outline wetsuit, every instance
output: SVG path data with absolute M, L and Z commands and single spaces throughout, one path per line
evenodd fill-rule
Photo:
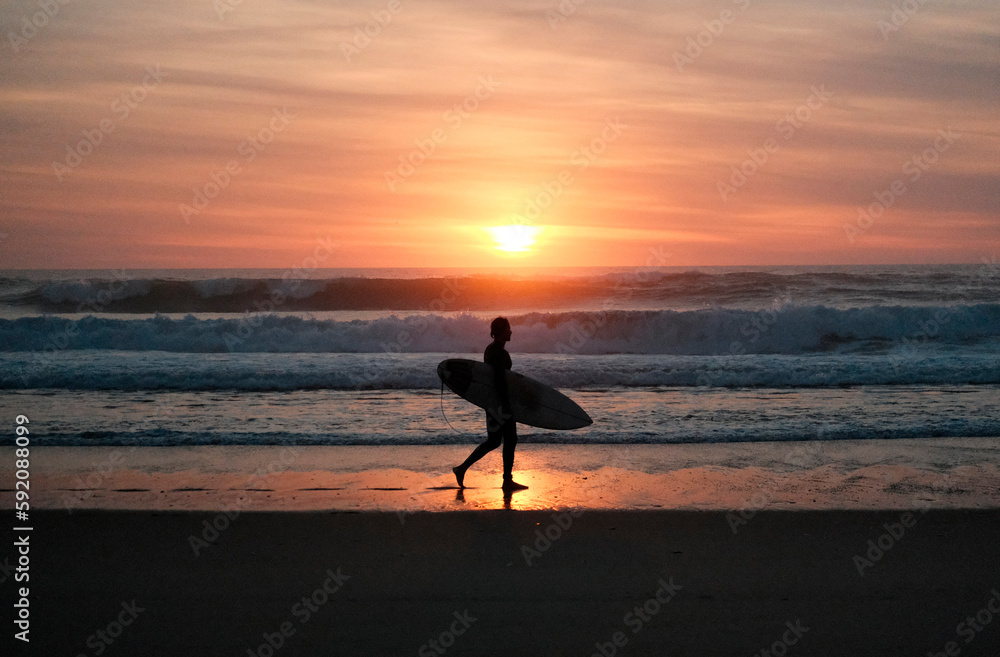
M 514 453 L 517 441 L 516 424 L 512 416 L 505 375 L 504 371 L 512 369 L 512 362 L 509 354 L 503 347 L 491 342 L 486 348 L 484 354 L 484 362 L 492 366 L 495 374 L 495 385 L 499 394 L 501 405 L 499 409 L 487 409 L 487 440 L 482 446 L 487 452 L 503 444 L 504 479 L 511 479 L 514 457 Z

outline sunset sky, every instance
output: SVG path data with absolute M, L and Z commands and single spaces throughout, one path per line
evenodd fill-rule
M 669 252 L 671 265 L 729 265 L 975 262 L 994 253 L 1000 237 L 1000 12 L 994 0 L 915 1 L 892 13 L 902 3 L 757 0 L 676 2 L 589 0 L 490 2 L 447 0 L 336 2 L 296 0 L 34 0 L 6 2 L 0 8 L 0 268 L 294 267 L 315 252 L 318 242 L 334 245 L 325 267 L 645 265 L 652 248 Z

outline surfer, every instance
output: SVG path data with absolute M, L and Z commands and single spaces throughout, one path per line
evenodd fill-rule
M 503 442 L 503 491 L 524 490 L 528 487 L 513 481 L 512 474 L 515 448 L 517 442 L 516 423 L 513 419 L 506 382 L 505 370 L 510 370 L 512 366 L 511 358 L 504 345 L 512 338 L 510 322 L 505 317 L 497 317 L 491 324 L 491 336 L 494 340 L 486 348 L 484 354 L 484 362 L 493 367 L 496 387 L 501 401 L 500 407 L 496 409 L 487 409 L 487 440 L 475 448 L 468 458 L 461 464 L 453 468 L 459 487 L 464 489 L 464 477 L 469 467 Z

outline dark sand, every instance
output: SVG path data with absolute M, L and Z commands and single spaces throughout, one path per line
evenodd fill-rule
M 860 577 L 853 559 L 900 519 L 901 511 L 760 511 L 734 534 L 724 511 L 584 511 L 529 567 L 522 550 L 554 523 L 551 511 L 484 511 L 425 513 L 266 512 L 241 514 L 196 555 L 188 538 L 224 516 L 208 512 L 122 511 L 34 511 L 31 541 L 31 647 L 19 645 L 15 654 L 56 655 L 434 655 L 429 640 L 442 638 L 447 655 L 593 655 L 599 642 L 607 655 L 753 655 L 765 650 L 792 655 L 922 655 L 941 653 L 952 640 L 961 655 L 1000 655 L 1000 618 L 988 611 L 992 623 L 958 635 L 958 623 L 984 609 L 1000 584 L 1000 512 L 993 510 L 932 510 L 923 515 Z M 661 580 L 682 587 L 667 604 L 649 603 L 647 620 L 627 613 L 655 596 Z M 326 601 L 327 570 L 350 576 Z M 284 625 L 287 635 L 276 652 L 264 642 Z M 314 596 L 315 612 L 296 606 L 304 596 Z M 5 619 L 10 612 L 10 578 L 4 584 Z M 797 637 L 786 623 L 809 629 Z M 135 620 L 123 609 L 135 600 Z M 617 631 L 621 647 L 611 645 Z

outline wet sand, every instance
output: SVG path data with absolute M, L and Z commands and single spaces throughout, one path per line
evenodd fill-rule
M 650 509 L 705 510 L 758 509 L 785 510 L 883 510 L 925 507 L 939 509 L 1000 509 L 1000 441 L 994 438 L 954 438 L 950 439 L 663 445 L 518 445 L 516 478 L 531 487 L 507 502 L 500 493 L 501 461 L 498 449 L 468 471 L 465 491 L 460 495 L 450 467 L 466 458 L 472 446 L 315 447 L 249 447 L 227 446 L 173 447 L 43 447 L 32 450 L 33 507 L 60 509 L 302 511 L 306 510 L 451 511 L 511 508 L 516 510 L 579 509 L 632 510 Z M 13 472 L 0 472 L 0 501 L 12 502 Z

